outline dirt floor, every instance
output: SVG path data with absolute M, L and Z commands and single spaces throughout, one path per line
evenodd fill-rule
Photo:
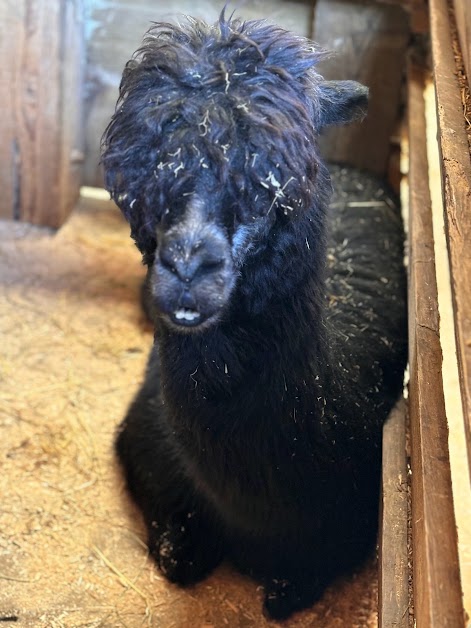
M 0 604 L 0 625 L 42 628 L 109 627 L 218 628 L 227 626 L 237 628 L 272 626 L 261 614 L 261 593 L 256 584 L 224 566 L 198 586 L 184 591 L 164 581 L 147 555 L 141 518 L 128 499 L 112 453 L 113 433 L 139 383 L 153 334 L 141 313 L 138 296 L 143 274 L 139 255 L 128 236 L 128 228 L 109 203 L 83 200 L 65 227 L 57 233 L 7 222 L 0 223 Z M 286 628 L 318 627 L 375 628 L 377 587 L 375 565 L 371 562 L 361 573 L 337 583 L 314 608 L 285 623 Z

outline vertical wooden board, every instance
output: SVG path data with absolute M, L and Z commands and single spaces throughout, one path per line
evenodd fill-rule
M 0 98 L 5 104 L 4 113 L 0 121 L 0 134 L 4 140 L 0 149 L 0 158 L 2 162 L 2 195 L 0 199 L 0 216 L 55 227 L 61 225 L 79 193 L 78 177 L 70 178 L 68 171 L 73 145 L 80 141 L 81 93 L 80 69 L 82 57 L 79 14 L 82 0 L 59 2 L 52 0 L 20 0 L 15 3 L 0 3 L 0 21 L 2 28 L 0 47 L 2 57 L 9 60 L 1 69 Z
M 471 83 L 471 3 L 467 0 L 453 0 L 457 27 L 463 59 L 466 70 L 469 86 Z
M 318 0 L 316 7 L 315 25 L 313 38 L 324 47 L 335 51 L 335 55 L 321 66 L 321 72 L 329 79 L 355 79 L 370 87 L 369 114 L 363 122 L 352 124 L 347 127 L 329 129 L 320 142 L 323 155 L 330 161 L 344 162 L 382 174 L 386 172 L 390 138 L 397 120 L 400 97 L 400 89 L 404 67 L 406 46 L 409 38 L 408 15 L 401 7 L 377 3 L 370 0 Z
M 450 262 L 456 333 L 456 346 L 458 361 L 463 409 L 467 439 L 468 457 L 471 463 L 471 266 L 471 164 L 470 145 L 467 137 L 461 97 L 452 45 L 450 17 L 447 2 L 443 0 L 430 0 L 430 17 L 434 75 L 436 89 L 439 137 L 442 161 L 442 176 L 444 196 L 445 221 Z
M 139 46 L 152 21 L 175 21 L 182 18 L 185 13 L 212 23 L 216 21 L 224 5 L 220 0 L 180 0 L 174 3 L 161 3 L 154 0 L 136 0 L 132 3 L 124 0 L 88 0 L 87 5 L 86 35 L 87 41 L 86 114 L 86 159 L 84 173 L 84 178 L 87 185 L 103 186 L 102 172 L 99 167 L 100 151 L 100 138 L 112 115 L 118 95 L 118 86 L 125 63 Z M 247 20 L 265 18 L 287 29 L 308 37 L 311 33 L 312 11 L 312 3 L 281 0 L 256 0 L 241 2 L 228 7 L 228 13 L 235 9 L 235 15 Z
M 84 152 L 84 88 L 85 66 L 84 11 L 83 0 L 69 1 L 62 3 L 62 26 L 61 75 L 61 139 L 60 186 L 59 223 L 62 224 L 77 201 L 83 176 Z
M 0 203 L 0 218 L 17 218 L 19 214 L 19 204 L 18 141 L 14 134 L 15 120 L 15 114 L 12 89 L 19 71 L 19 60 L 16 54 L 12 54 L 16 49 L 20 35 L 24 12 L 24 0 L 18 0 L 14 11 L 5 3 L 0 4 L 0 57 L 3 61 L 8 58 L 8 62 L 2 64 L 0 71 L 0 95 L 2 102 L 2 114 L 0 118 L 0 184 L 2 192 Z
M 427 80 L 426 90 L 424 94 L 427 130 L 427 149 L 429 168 L 429 178 L 432 206 L 437 283 L 440 318 L 440 337 L 443 355 L 443 380 L 446 412 L 448 421 L 449 435 L 448 439 L 455 517 L 457 526 L 461 581 L 463 592 L 463 604 L 466 612 L 471 615 L 471 488 L 468 456 L 466 449 L 466 437 L 461 398 L 458 368 L 455 345 L 455 330 L 449 262 L 445 231 L 441 179 L 441 165 L 438 145 L 437 112 L 435 87 L 431 75 Z
M 406 412 L 405 401 L 401 399 L 392 411 L 383 429 L 382 493 L 380 527 L 379 554 L 379 585 L 378 614 L 379 628 L 405 628 L 409 627 L 408 588 L 409 575 L 407 538 L 408 534 L 408 498 L 406 456 L 405 418 Z
M 409 182 L 410 195 L 409 248 L 409 321 L 411 332 L 409 341 L 411 453 L 412 481 L 412 520 L 414 609 L 417 628 L 459 628 L 464 622 L 458 555 L 456 526 L 454 514 L 448 446 L 448 430 L 445 410 L 442 377 L 442 357 L 439 333 L 439 321 L 430 193 L 428 183 L 428 163 L 427 159 L 423 69 L 411 63 L 408 79 L 408 106 L 410 163 Z

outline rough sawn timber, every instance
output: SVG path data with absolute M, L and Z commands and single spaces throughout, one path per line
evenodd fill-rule
M 406 409 L 405 402 L 402 398 L 392 410 L 383 430 L 382 493 L 380 523 L 379 556 L 379 583 L 378 614 L 379 628 L 405 628 L 409 627 L 408 560 L 407 538 L 408 534 L 408 491 L 406 457 L 406 427 L 405 423 Z
M 439 321 L 431 203 L 428 179 L 424 91 L 424 71 L 412 62 L 409 68 L 408 85 L 410 166 L 409 171 L 410 206 L 409 235 L 409 348 L 410 382 L 409 387 L 411 440 L 413 580 L 415 621 L 417 628 L 458 628 L 464 625 L 464 617 L 458 557 L 457 535 L 453 503 L 448 445 L 448 429 L 445 409 L 442 376 L 442 355 L 439 333 Z
M 463 107 L 452 45 L 450 17 L 447 2 L 443 0 L 430 0 L 430 20 L 434 73 L 437 101 L 439 137 L 442 167 L 442 186 L 444 198 L 445 222 L 450 264 L 456 335 L 456 346 L 469 461 L 471 462 L 471 245 L 471 159 L 463 112 Z

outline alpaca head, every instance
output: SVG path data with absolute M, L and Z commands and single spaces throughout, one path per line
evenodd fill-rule
M 129 222 L 133 236 L 146 264 L 153 265 L 156 278 L 154 290 L 157 307 L 166 323 L 182 331 L 201 330 L 217 320 L 226 307 L 247 259 L 261 253 L 273 234 L 300 220 L 324 195 L 325 182 L 319 180 L 318 134 L 327 125 L 347 122 L 365 115 L 368 89 L 352 81 L 324 81 L 314 68 L 324 54 L 307 40 L 264 22 L 228 20 L 223 15 L 214 27 L 189 18 L 184 26 L 158 24 L 149 30 L 143 45 L 125 67 L 117 109 L 103 137 L 103 160 L 107 188 Z

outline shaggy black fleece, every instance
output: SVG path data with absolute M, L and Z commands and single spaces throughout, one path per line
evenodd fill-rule
M 406 318 L 402 223 L 396 201 L 369 176 L 347 189 L 359 173 L 333 166 L 334 181 L 341 181 L 328 210 L 331 178 L 317 151 L 317 136 L 324 126 L 363 116 L 368 92 L 354 82 L 326 82 L 314 69 L 322 54 L 312 43 L 263 22 L 231 21 L 222 16 L 214 27 L 192 19 L 183 26 L 155 25 L 124 72 L 117 109 L 103 139 L 103 157 L 108 188 L 130 222 L 132 234 L 149 268 L 153 302 L 156 313 L 156 337 L 144 382 L 120 428 L 116 446 L 132 494 L 143 511 L 149 534 L 149 549 L 168 579 L 183 585 L 199 581 L 224 558 L 265 584 L 265 612 L 280 620 L 316 601 L 334 577 L 356 567 L 374 546 L 377 531 L 382 425 L 401 390 L 406 357 Z

